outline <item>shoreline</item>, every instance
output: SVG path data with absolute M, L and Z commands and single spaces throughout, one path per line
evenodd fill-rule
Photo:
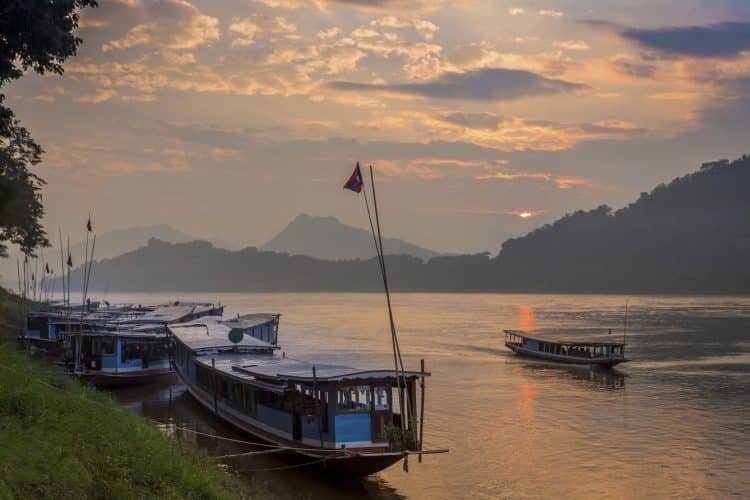
M 16 345 L 14 325 L 22 324 L 23 302 L 0 288 L 0 451 L 0 498 L 93 498 L 105 495 L 112 498 L 267 498 L 271 495 L 260 485 L 253 485 L 224 470 L 202 450 L 162 432 L 148 420 L 123 408 L 108 395 L 62 375 L 41 361 L 28 358 Z

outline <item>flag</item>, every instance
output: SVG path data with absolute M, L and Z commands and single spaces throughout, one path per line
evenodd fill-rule
M 45 270 L 47 274 L 51 274 L 51 271 L 48 264 L 45 264 Z
M 363 185 L 362 175 L 360 169 L 358 161 L 352 174 L 346 183 L 345 182 L 344 188 L 359 193 L 361 192 Z
M 92 232 L 92 225 L 91 218 L 89 217 L 86 225 L 87 229 L 88 232 Z
M 68 267 L 72 267 L 73 265 L 72 257 L 70 253 L 69 253 L 68 257 L 67 264 Z

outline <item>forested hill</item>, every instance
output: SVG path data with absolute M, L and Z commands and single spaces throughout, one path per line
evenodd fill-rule
M 733 162 L 725 160 L 704 164 L 699 171 L 659 186 L 649 193 L 642 193 L 637 201 L 615 212 L 605 205 L 590 211 L 580 211 L 566 216 L 552 224 L 536 230 L 523 237 L 506 241 L 495 263 L 500 272 L 498 277 L 502 283 L 518 285 L 527 280 L 534 285 L 530 288 L 571 290 L 720 291 L 750 290 L 750 163 L 750 155 Z
M 698 171 L 643 194 L 631 205 L 616 211 L 606 206 L 570 214 L 525 236 L 506 241 L 497 257 L 480 255 L 434 257 L 427 262 L 408 256 L 387 256 L 389 275 L 393 289 L 403 291 L 500 291 L 715 292 L 750 293 L 750 157 L 744 157 L 734 162 L 722 161 L 706 164 Z M 377 291 L 382 288 L 375 259 L 331 261 L 248 248 L 237 252 L 218 249 L 206 242 L 171 244 L 152 239 L 148 246 L 113 259 L 103 261 L 94 266 L 93 289 L 128 291 Z M 73 275 L 73 288 L 81 282 L 80 275 Z

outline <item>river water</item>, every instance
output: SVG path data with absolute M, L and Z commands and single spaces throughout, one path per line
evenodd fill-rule
M 399 465 L 360 481 L 327 480 L 303 469 L 285 469 L 289 462 L 270 455 L 224 461 L 226 466 L 263 483 L 273 493 L 283 497 L 316 498 L 594 498 L 716 498 L 750 496 L 750 298 L 587 295 L 495 294 L 394 294 L 393 299 L 400 340 L 407 367 L 418 369 L 422 357 L 432 375 L 427 381 L 425 448 L 450 448 L 450 454 L 426 456 L 420 465 L 412 456 L 408 474 Z M 280 343 L 288 356 L 311 361 L 375 368 L 392 366 L 392 355 L 384 296 L 375 294 L 180 294 L 115 295 L 110 300 L 150 303 L 176 299 L 217 301 L 227 306 L 226 313 L 281 312 Z M 249 451 L 247 446 L 175 430 L 181 427 L 232 438 L 248 438 L 219 422 L 195 403 L 178 380 L 167 384 L 112 391 L 122 404 L 216 455 Z M 503 346 L 503 328 L 518 328 L 551 337 L 616 340 L 623 338 L 626 300 L 629 304 L 626 355 L 633 361 L 611 371 L 568 367 L 516 357 Z

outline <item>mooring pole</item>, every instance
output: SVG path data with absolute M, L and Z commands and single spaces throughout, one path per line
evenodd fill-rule
M 324 446 L 323 442 L 322 429 L 322 407 L 321 403 L 322 393 L 318 395 L 317 382 L 316 368 L 317 367 L 313 366 L 313 393 L 317 403 L 318 417 L 318 430 L 320 443 L 320 447 L 323 448 Z
M 424 417 L 425 395 L 425 363 L 424 359 L 421 359 L 421 374 L 422 374 L 420 386 L 421 391 L 421 396 L 419 430 L 419 451 L 421 452 L 423 449 L 423 437 Z M 422 461 L 422 454 L 420 453 L 418 458 L 418 462 L 421 463 Z
M 212 359 L 213 391 L 214 407 L 215 415 L 218 416 L 218 412 L 217 391 L 217 385 L 218 387 L 215 365 L 215 360 L 213 357 Z

